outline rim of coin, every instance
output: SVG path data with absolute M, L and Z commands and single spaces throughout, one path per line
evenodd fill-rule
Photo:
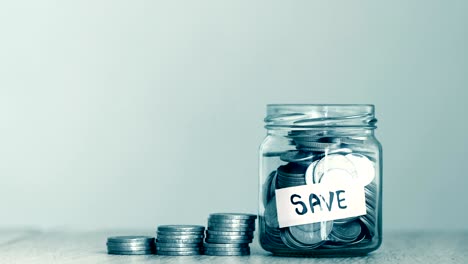
M 339 169 L 347 171 L 354 180 L 357 173 L 353 163 L 343 155 L 339 154 L 330 154 L 332 155 L 327 155 L 322 158 L 315 166 L 313 170 L 313 183 L 320 183 L 322 179 L 323 174 L 329 170 L 334 169 Z
M 215 219 L 210 219 L 212 218 L 208 219 L 208 223 L 219 224 L 255 224 L 256 220 L 257 219 Z
M 264 215 L 265 215 L 264 219 L 267 226 L 271 228 L 279 228 L 279 223 L 277 217 L 276 199 L 272 199 L 267 205 L 265 208 Z
M 282 228 L 280 232 L 280 237 L 284 244 L 288 247 L 294 249 L 307 250 L 314 249 L 318 247 L 325 242 L 323 241 L 325 240 L 320 241 L 315 244 L 305 244 L 298 241 L 291 235 L 288 228 Z
M 106 242 L 106 245 L 109 246 L 125 247 L 126 246 L 132 247 L 145 246 L 151 246 L 155 244 L 155 242 L 153 241 L 149 242 L 120 242 L 122 243 L 114 242 Z
M 311 153 L 307 153 L 302 151 L 295 150 L 291 150 L 282 154 L 280 157 L 281 160 L 287 162 L 298 162 L 303 161 L 312 160 L 317 156 Z
M 203 251 L 214 252 L 250 252 L 250 248 L 208 248 L 210 249 L 206 249 Z
M 250 252 L 219 252 L 205 251 L 205 255 L 214 256 L 246 256 L 250 255 Z
M 228 228 L 255 228 L 255 223 L 249 224 L 235 224 L 217 223 L 209 222 L 208 225 L 210 227 Z
M 165 251 L 180 252 L 188 252 L 197 251 L 201 251 L 201 249 L 200 247 L 186 248 L 180 248 L 176 247 L 172 248 L 160 247 L 158 247 L 156 248 L 157 252 L 162 252 L 160 251 L 167 252 Z
M 158 254 L 156 255 L 165 256 L 191 256 L 202 255 L 202 252 L 200 251 L 183 252 L 169 251 L 161 251 L 156 253 Z
M 313 176 L 313 172 L 315 168 L 315 167 L 320 160 L 315 160 L 317 161 L 312 162 L 308 167 L 305 173 L 305 174 L 304 178 L 307 185 L 314 184 Z
M 205 248 L 234 248 L 245 247 L 249 247 L 249 243 L 230 244 L 225 244 L 209 243 L 205 243 L 203 244 Z
M 221 231 L 207 230 L 206 233 L 210 235 L 214 235 L 229 236 L 233 236 L 231 235 L 238 236 L 252 236 L 254 235 L 254 231 Z
M 288 163 L 289 164 L 279 166 L 277 169 L 278 176 L 290 177 L 294 178 L 294 177 L 298 178 L 303 177 L 307 168 L 296 163 L 290 163 L 292 162 Z
M 159 231 L 173 232 L 184 231 L 188 231 L 197 232 L 195 231 L 203 232 L 205 229 L 205 227 L 200 225 L 161 225 L 157 227 L 158 232 Z
M 133 235 L 131 236 L 112 236 L 107 238 L 107 242 L 116 243 L 121 243 L 140 242 L 145 242 L 149 243 L 154 242 L 155 238 L 150 236 L 143 236 Z
M 216 226 L 210 226 L 209 225 L 208 230 L 219 231 L 253 231 L 251 232 L 255 231 L 255 227 L 234 227 Z
M 157 231 L 157 234 L 166 235 L 198 235 L 203 234 L 204 230 L 202 231 Z
M 156 247 L 169 248 L 193 248 L 200 247 L 204 244 L 202 242 L 198 243 L 168 243 L 158 242 L 160 243 L 156 243 Z
M 340 147 L 340 143 L 338 142 L 330 142 L 332 143 L 324 142 L 306 141 L 298 140 L 294 140 L 297 146 L 298 144 L 299 148 L 302 148 L 303 147 L 307 148 L 320 149 L 324 151 L 329 150 Z
M 250 236 L 241 235 L 237 236 L 233 236 L 229 235 L 230 236 L 216 235 L 210 235 L 205 238 L 219 239 L 228 240 L 238 240 L 247 239 L 251 239 L 254 237 Z
M 287 229 L 289 235 L 296 241 L 297 241 L 302 244 L 307 245 L 314 245 L 321 242 L 325 240 L 331 232 L 333 228 L 333 221 L 329 221 L 325 222 L 321 222 L 320 224 L 320 228 L 318 230 L 314 231 L 305 231 L 299 228 L 297 228 L 291 227 Z
M 367 156 L 357 153 L 351 153 L 346 155 L 346 159 L 347 158 L 354 164 L 357 174 L 359 182 L 364 186 L 366 186 L 372 182 L 373 182 L 376 173 L 374 163 L 367 158 Z
M 361 224 L 356 220 L 354 221 L 348 222 L 343 224 L 339 224 L 335 223 L 334 224 L 333 228 L 330 234 L 330 237 L 337 239 L 334 241 L 338 242 L 342 242 L 346 243 L 354 241 L 358 238 L 362 231 Z
M 204 236 L 202 232 L 201 234 L 197 235 L 174 235 L 158 234 L 157 237 L 159 239 L 171 238 L 174 239 L 192 239 L 203 238 Z
M 118 255 L 148 255 L 153 254 L 156 252 L 152 250 L 136 251 L 122 251 L 108 250 L 107 254 Z
M 252 243 L 253 241 L 253 239 L 226 239 L 212 238 L 208 238 L 205 240 L 207 243 L 218 244 L 239 244 Z
M 263 196 L 263 204 L 266 205 L 267 203 L 271 198 L 271 191 L 270 193 L 271 186 L 273 182 L 276 178 L 275 176 L 276 174 L 276 170 L 274 170 L 268 175 L 265 181 L 262 186 Z
M 147 250 L 152 249 L 154 245 L 140 246 L 121 246 L 107 245 L 107 247 L 108 249 L 117 250 L 131 251 L 140 250 Z
M 178 239 L 162 238 L 158 238 L 157 242 L 166 243 L 185 243 L 189 244 L 196 243 L 201 243 L 203 242 L 203 238 L 191 239 Z
M 257 219 L 257 215 L 256 214 L 240 213 L 211 213 L 209 216 L 209 218 L 216 219 Z

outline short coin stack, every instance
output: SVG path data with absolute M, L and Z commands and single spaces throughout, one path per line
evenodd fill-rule
M 216 213 L 214 214 L 210 214 L 208 221 L 208 225 L 204 247 L 204 251 L 205 255 L 218 256 L 241 256 L 250 254 L 250 250 L 249 243 L 251 243 L 253 239 L 253 234 L 255 230 L 255 222 L 257 215 L 232 213 Z
M 158 255 L 175 256 L 185 256 L 200 255 L 202 252 L 203 242 L 205 227 L 196 225 L 162 225 L 158 227 L 157 236 L 156 247 Z
M 154 237 L 142 236 L 117 236 L 115 237 L 109 237 L 107 240 L 107 246 L 108 254 L 123 255 L 140 255 L 155 254 L 155 241 Z

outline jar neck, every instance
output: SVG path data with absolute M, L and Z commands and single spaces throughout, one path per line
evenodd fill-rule
M 358 129 L 326 129 L 292 130 L 285 130 L 271 129 L 267 130 L 267 136 L 276 136 L 285 137 L 289 135 L 295 131 L 302 131 L 309 134 L 314 135 L 328 136 L 339 137 L 374 137 L 374 129 Z
M 265 127 L 269 135 L 285 136 L 292 133 L 304 133 L 313 135 L 334 136 L 373 136 L 373 131 L 376 127 L 377 120 L 374 115 L 374 105 L 302 105 L 276 104 L 267 106 L 267 116 L 265 119 Z

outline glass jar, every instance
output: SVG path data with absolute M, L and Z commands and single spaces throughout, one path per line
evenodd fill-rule
M 267 115 L 265 119 L 267 135 L 260 148 L 259 238 L 262 248 L 276 255 L 301 256 L 340 256 L 363 255 L 375 250 L 382 244 L 382 147 L 374 135 L 377 120 L 374 116 L 374 105 L 305 105 L 275 104 L 267 106 Z

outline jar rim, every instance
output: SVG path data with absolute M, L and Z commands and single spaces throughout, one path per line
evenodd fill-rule
M 376 129 L 375 125 L 377 120 L 374 116 L 375 106 L 372 104 L 267 104 L 267 115 L 264 120 L 266 124 L 266 129 L 301 129 L 327 127 L 346 127 Z

